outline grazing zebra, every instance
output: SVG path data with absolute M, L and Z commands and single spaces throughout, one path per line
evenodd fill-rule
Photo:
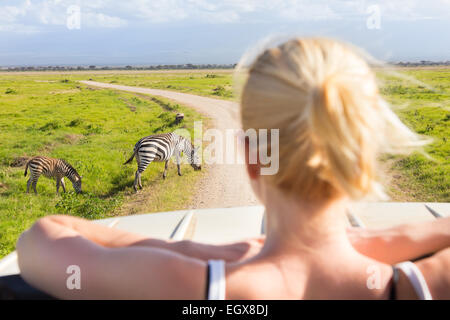
M 81 193 L 81 188 L 82 178 L 72 166 L 64 160 L 60 159 L 55 159 L 42 156 L 36 156 L 29 160 L 26 165 L 24 176 L 26 176 L 28 168 L 30 168 L 30 177 L 27 183 L 27 194 L 31 184 L 35 192 L 37 195 L 36 184 L 41 174 L 49 178 L 56 178 L 56 192 L 59 193 L 59 187 L 62 186 L 64 192 L 66 192 L 64 177 L 67 177 L 71 181 L 74 188 L 77 193 Z
M 175 154 L 177 166 L 178 174 L 181 177 L 180 165 L 181 155 L 182 151 L 187 157 L 188 161 L 195 170 L 201 170 L 198 152 L 198 148 L 195 148 L 189 140 L 174 133 L 164 133 L 166 134 L 151 135 L 140 139 L 136 144 L 134 148 L 133 155 L 124 164 L 130 163 L 135 156 L 136 158 L 138 168 L 135 175 L 134 190 L 137 191 L 137 186 L 139 186 L 142 190 L 141 175 L 150 163 L 154 161 L 160 162 L 165 161 L 165 166 L 163 175 L 163 179 L 165 179 L 167 174 L 168 163 L 171 157 Z

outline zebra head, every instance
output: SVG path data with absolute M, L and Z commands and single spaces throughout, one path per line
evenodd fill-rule
M 199 153 L 199 147 L 193 147 L 192 145 L 190 156 L 189 158 L 191 166 L 193 167 L 195 171 L 200 170 L 201 170 L 201 165 Z
M 76 175 L 75 175 L 74 179 L 71 180 L 74 190 L 75 188 L 76 193 L 82 193 L 82 176 Z

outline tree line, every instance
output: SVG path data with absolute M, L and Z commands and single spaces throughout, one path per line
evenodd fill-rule
M 166 64 L 164 65 L 134 66 L 130 65 L 122 66 L 98 66 L 94 65 L 84 66 L 25 66 L 3 67 L 0 69 L 3 71 L 72 71 L 95 70 L 175 70 L 210 69 L 233 69 L 237 64 Z

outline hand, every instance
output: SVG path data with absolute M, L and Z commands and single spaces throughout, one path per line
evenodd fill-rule
M 234 243 L 222 245 L 212 245 L 194 242 L 187 240 L 173 243 L 171 248 L 167 249 L 176 251 L 187 256 L 194 257 L 205 261 L 213 259 L 220 259 L 229 262 L 239 261 L 247 259 L 259 253 L 264 243 L 265 237 L 254 238 Z
M 245 260 L 254 256 L 259 253 L 263 246 L 265 240 L 265 236 L 250 239 L 228 245 L 223 245 L 223 250 L 224 260 L 229 261 L 240 261 Z
M 348 228 L 347 233 L 349 240 L 355 249 L 362 254 L 382 262 L 393 264 L 403 261 L 410 260 L 414 260 L 449 247 L 450 241 L 450 218 L 444 218 L 425 222 L 405 224 L 392 227 L 385 229 L 374 229 Z

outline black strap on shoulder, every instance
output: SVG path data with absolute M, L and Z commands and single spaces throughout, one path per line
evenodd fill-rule
M 399 271 L 397 267 L 393 266 L 392 265 L 393 275 L 391 281 L 391 285 L 390 289 L 389 300 L 396 300 L 397 296 L 397 292 L 396 288 L 399 276 Z
M 205 291 L 206 293 L 205 300 L 208 300 L 209 296 L 210 279 L 210 265 L 208 261 L 207 263 L 206 280 L 206 286 Z
M 24 280 L 19 274 L 15 275 L 11 275 L 5 276 L 0 277 L 0 300 L 54 300 L 55 298 L 31 286 L 27 283 Z

